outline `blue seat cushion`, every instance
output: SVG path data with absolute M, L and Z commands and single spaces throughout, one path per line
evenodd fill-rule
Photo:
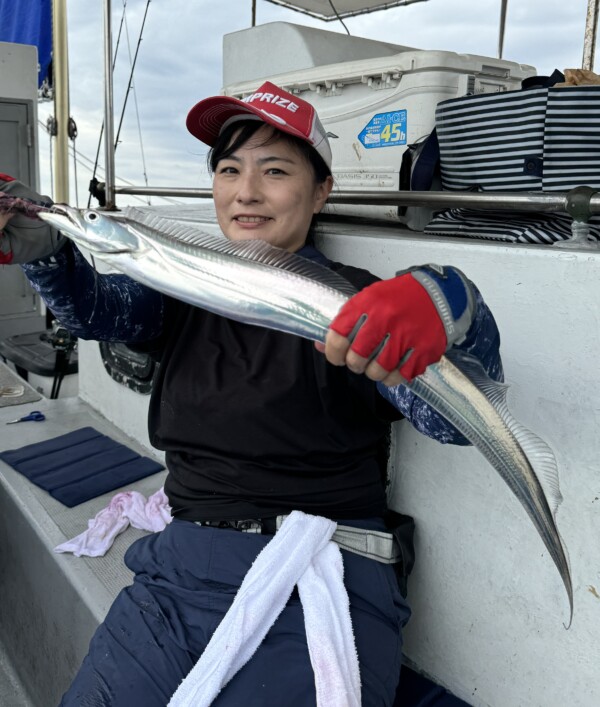
M 66 506 L 71 507 L 160 471 L 165 467 L 151 458 L 142 456 L 133 450 L 90 427 L 85 427 L 69 433 L 41 442 L 28 445 L 17 449 L 0 452 L 1 459 Z

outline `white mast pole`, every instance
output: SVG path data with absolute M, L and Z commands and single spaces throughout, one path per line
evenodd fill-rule
M 507 10 L 508 0 L 501 0 L 500 23 L 499 28 L 498 51 L 498 58 L 501 59 L 503 58 L 503 48 L 504 44 L 505 30 Z
M 68 44 L 66 0 L 53 0 L 52 9 L 53 31 L 53 66 L 54 88 L 54 109 L 56 124 L 56 129 L 54 157 L 54 200 L 63 203 L 69 203 L 68 142 L 69 104 Z
M 113 97 L 113 76 L 112 65 L 113 61 L 111 0 L 105 0 L 104 5 L 104 137 L 105 159 L 105 196 L 106 200 L 105 209 L 110 210 L 115 210 L 115 165 L 114 142 L 114 120 Z
M 584 46 L 582 64 L 582 69 L 592 71 L 594 66 L 596 38 L 598 19 L 600 0 L 588 0 L 585 34 L 584 39 Z

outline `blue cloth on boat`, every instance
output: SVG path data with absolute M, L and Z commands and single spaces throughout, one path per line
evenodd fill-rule
M 151 458 L 143 457 L 133 450 L 90 427 L 85 427 L 45 441 L 28 445 L 17 449 L 0 452 L 1 459 L 66 506 L 72 507 L 91 499 L 162 470 L 164 466 Z
M 52 0 L 38 0 L 34 2 L 30 0 L 0 0 L 0 41 L 37 46 L 38 53 L 38 88 L 48 75 L 52 52 Z

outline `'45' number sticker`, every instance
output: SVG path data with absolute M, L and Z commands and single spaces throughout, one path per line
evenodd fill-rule
M 393 112 L 383 113 L 374 115 L 369 122 L 357 136 L 366 149 L 386 147 L 390 147 L 407 144 L 407 110 L 399 110 Z

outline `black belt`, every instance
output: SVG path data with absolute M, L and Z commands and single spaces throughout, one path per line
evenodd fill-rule
M 273 535 L 277 532 L 277 517 L 270 517 L 261 519 L 252 519 L 234 520 L 224 519 L 200 521 L 196 521 L 196 524 L 202 526 L 234 530 L 242 532 Z
M 338 525 L 332 539 L 340 548 L 395 567 L 402 595 L 406 597 L 407 578 L 413 568 L 414 558 L 413 536 L 414 530 L 414 521 L 411 517 L 387 510 L 386 526 L 391 530 L 385 532 Z M 224 519 L 201 521 L 193 521 L 199 526 L 236 530 L 241 532 L 274 535 L 281 525 L 286 516 L 279 516 L 260 519 L 231 520 Z

